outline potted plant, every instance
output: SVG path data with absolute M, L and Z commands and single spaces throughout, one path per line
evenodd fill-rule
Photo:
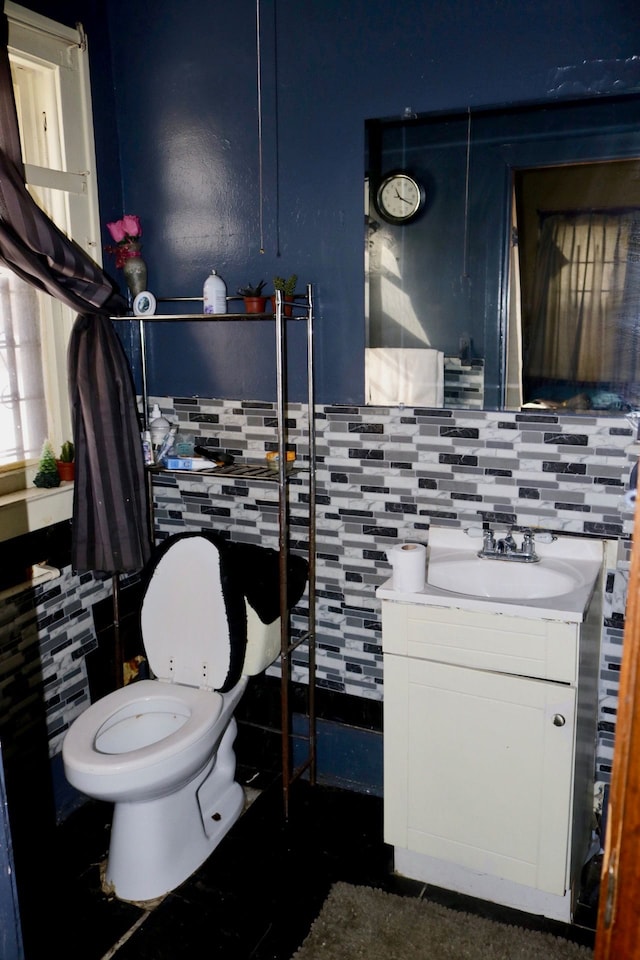
M 267 298 L 261 294 L 266 282 L 263 280 L 255 285 L 247 285 L 238 289 L 238 294 L 243 297 L 246 312 L 254 314 L 265 312 L 266 302 Z
M 74 480 L 75 474 L 75 451 L 74 444 L 70 441 L 66 441 L 62 444 L 60 456 L 56 463 L 58 472 L 61 480 L 65 481 Z
M 292 274 L 286 279 L 277 275 L 273 279 L 274 290 L 281 290 L 284 301 L 292 301 L 294 296 L 298 278 L 296 274 Z M 289 317 L 292 312 L 292 302 L 284 302 L 284 314 Z M 276 304 L 276 297 L 272 296 L 272 303 L 273 311 L 275 314 Z
M 41 488 L 51 488 L 60 486 L 60 476 L 57 467 L 55 457 L 52 446 L 49 440 L 45 440 L 43 446 L 40 459 L 38 465 L 38 469 L 33 481 L 34 485 Z

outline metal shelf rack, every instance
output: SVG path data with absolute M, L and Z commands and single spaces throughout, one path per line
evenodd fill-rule
M 316 454 L 313 331 L 314 316 L 313 289 L 310 283 L 303 294 L 285 300 L 281 291 L 276 291 L 275 313 L 252 314 L 238 313 L 215 314 L 177 313 L 146 315 L 142 317 L 112 317 L 113 320 L 137 321 L 139 330 L 144 429 L 148 428 L 148 386 L 146 344 L 146 328 L 149 323 L 164 322 L 226 322 L 261 321 L 274 323 L 275 330 L 277 435 L 279 459 L 277 471 L 254 463 L 241 463 L 188 473 L 193 480 L 199 476 L 254 479 L 278 484 L 278 508 L 281 630 L 280 658 L 282 787 L 285 818 L 289 812 L 291 785 L 307 771 L 311 784 L 316 782 L 316 705 L 315 701 L 316 645 Z M 286 332 L 288 323 L 306 323 L 307 366 L 308 466 L 308 609 L 307 630 L 292 640 L 287 594 L 288 562 L 290 546 L 289 497 L 290 479 L 303 471 L 288 469 L 286 460 L 287 438 L 286 395 Z M 305 642 L 308 647 L 308 687 L 307 706 L 308 720 L 308 754 L 301 763 L 294 764 L 292 728 L 292 703 L 290 694 L 292 682 L 292 656 L 295 650 Z M 161 472 L 183 474 L 187 471 L 173 471 L 155 467 L 148 470 L 149 500 L 153 530 L 153 476 Z M 157 303 L 202 303 L 202 298 L 158 298 Z M 228 305 L 241 298 L 227 297 Z

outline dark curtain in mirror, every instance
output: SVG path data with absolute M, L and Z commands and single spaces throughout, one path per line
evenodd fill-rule
M 558 212 L 540 215 L 539 239 L 529 315 L 523 317 L 525 356 L 524 369 L 525 403 L 551 407 L 562 405 L 574 409 L 624 409 L 637 406 L 636 385 L 640 355 L 640 209 L 618 211 Z

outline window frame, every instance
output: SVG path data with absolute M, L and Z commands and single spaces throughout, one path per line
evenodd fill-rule
M 25 178 L 29 188 L 62 191 L 69 214 L 69 232 L 73 239 L 101 267 L 102 259 L 94 134 L 87 42 L 81 24 L 73 29 L 7 0 L 4 8 L 9 22 L 9 52 L 11 61 L 39 65 L 55 71 L 56 95 L 64 121 L 61 133 L 61 170 L 25 162 Z M 73 486 L 71 481 L 51 490 L 31 486 L 39 462 L 36 458 L 21 464 L 9 464 L 0 469 L 0 540 L 5 540 L 71 517 Z M 43 311 L 43 353 L 45 382 L 50 414 L 50 438 L 56 450 L 64 440 L 71 438 L 71 418 L 68 399 L 67 344 L 75 316 L 70 308 L 46 294 L 39 294 Z

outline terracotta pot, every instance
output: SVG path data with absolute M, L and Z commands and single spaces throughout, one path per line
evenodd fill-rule
M 75 462 L 66 462 L 57 460 L 56 463 L 59 476 L 62 481 L 73 481 L 75 476 Z
M 263 313 L 265 312 L 267 297 L 245 297 L 244 300 L 245 309 L 246 313 L 255 314 Z
M 283 304 L 283 314 L 286 316 L 292 316 L 292 308 L 293 304 L 285 302 Z M 276 297 L 272 295 L 271 300 L 272 311 L 275 315 L 276 309 Z

